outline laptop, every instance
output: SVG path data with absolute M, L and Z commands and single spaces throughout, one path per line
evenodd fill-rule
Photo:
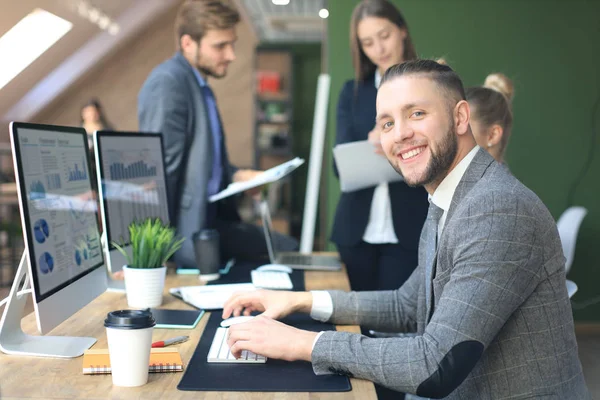
M 328 255 L 304 254 L 297 252 L 278 252 L 276 248 L 277 245 L 273 239 L 272 231 L 273 231 L 271 216 L 267 201 L 263 200 L 260 204 L 260 210 L 265 238 L 270 260 L 274 264 L 279 264 L 286 265 L 294 269 L 311 270 L 319 270 L 336 271 L 341 269 L 341 263 L 337 257 Z

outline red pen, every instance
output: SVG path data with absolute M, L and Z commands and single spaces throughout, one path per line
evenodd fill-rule
M 167 346 L 172 344 L 184 342 L 188 340 L 190 336 L 180 336 L 174 338 L 156 342 L 152 343 L 152 348 L 159 348 Z

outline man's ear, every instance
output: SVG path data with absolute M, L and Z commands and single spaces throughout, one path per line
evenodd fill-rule
M 184 53 L 188 51 L 189 51 L 190 47 L 194 45 L 196 43 L 195 42 L 189 34 L 185 34 L 180 37 L 179 42 L 180 48 Z
M 459 136 L 469 132 L 470 113 L 470 109 L 469 104 L 464 100 L 460 100 L 454 108 L 453 113 L 456 132 Z

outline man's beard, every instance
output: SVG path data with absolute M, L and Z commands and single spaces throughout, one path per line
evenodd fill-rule
M 198 71 L 202 74 L 207 77 L 211 77 L 219 79 L 225 77 L 226 75 L 227 70 L 225 68 L 225 72 L 221 74 L 216 73 L 211 67 L 204 65 L 203 64 L 200 54 L 199 50 L 196 54 L 196 67 Z
M 199 72 L 208 77 L 216 78 L 217 79 L 224 78 L 226 75 L 226 71 L 222 74 L 218 74 L 213 70 L 207 67 L 197 64 L 197 68 Z
M 398 173 L 404 177 L 406 184 L 412 187 L 423 186 L 433 183 L 439 184 L 446 175 L 455 158 L 458 151 L 458 143 L 456 135 L 456 130 L 452 124 L 451 127 L 445 136 L 443 137 L 438 146 L 439 152 L 434 149 L 430 146 L 431 159 L 427 165 L 425 172 L 420 180 L 409 180 L 404 175 L 399 167 L 393 162 L 388 160 L 392 166 Z

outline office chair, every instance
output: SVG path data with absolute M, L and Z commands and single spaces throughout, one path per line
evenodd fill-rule
M 581 223 L 587 212 L 586 208 L 579 206 L 573 206 L 565 210 L 558 220 L 557 225 L 566 261 L 565 265 L 566 273 L 570 271 L 574 257 L 575 250 L 578 233 Z M 573 281 L 567 280 L 566 284 L 569 295 L 570 298 L 577 292 L 578 288 L 576 284 Z

